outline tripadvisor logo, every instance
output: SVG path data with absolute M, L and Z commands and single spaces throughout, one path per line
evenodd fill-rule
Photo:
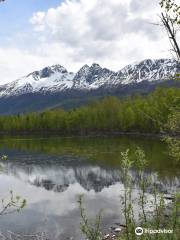
M 151 229 L 145 228 L 143 229 L 142 227 L 138 227 L 136 228 L 135 229 L 135 234 L 139 236 L 143 234 L 172 234 L 173 232 L 173 230 L 169 229 Z
M 143 228 L 139 227 L 138 226 L 135 230 L 135 234 L 139 236 L 143 234 Z

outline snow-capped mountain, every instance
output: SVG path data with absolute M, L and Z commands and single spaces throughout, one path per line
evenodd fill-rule
M 163 80 L 167 80 L 171 78 L 178 72 L 180 71 L 180 65 L 176 60 L 172 59 L 162 59 L 154 60 L 148 59 L 138 63 L 130 65 L 127 66 L 120 71 L 119 71 L 118 75 L 123 77 L 121 78 L 125 79 L 121 82 L 124 84 L 128 84 L 132 82 L 134 82 L 138 83 L 144 81 L 152 81 Z
M 31 73 L 26 76 L 0 87 L 0 96 L 8 96 L 19 95 L 36 92 L 59 91 L 67 89 L 72 87 L 74 74 L 72 73 L 67 72 L 65 68 L 60 65 L 54 65 L 50 67 L 45 67 L 45 68 L 39 71 L 35 71 Z
M 33 72 L 24 77 L 18 79 L 14 81 L 4 85 L 0 86 L 0 98 L 4 97 L 17 96 L 32 93 L 50 93 L 65 92 L 69 90 L 93 90 L 101 88 L 110 88 L 123 85 L 122 86 L 134 83 L 139 83 L 145 81 L 151 82 L 154 81 L 162 81 L 169 80 L 175 73 L 180 72 L 180 64 L 176 60 L 170 59 L 164 59 L 152 60 L 148 59 L 134 64 L 129 65 L 117 72 L 112 71 L 106 68 L 103 68 L 99 65 L 95 63 L 91 66 L 85 65 L 76 73 L 68 72 L 63 66 L 59 65 L 54 65 L 50 67 L 46 67 L 42 70 Z
M 73 87 L 77 89 L 79 88 L 92 89 L 96 89 L 108 83 L 109 82 L 112 86 L 113 82 L 110 82 L 110 79 L 116 78 L 116 73 L 105 68 L 101 68 L 99 64 L 94 63 L 92 66 L 84 65 L 76 74 L 73 80 L 74 80 L 74 84 Z M 120 80 L 119 78 L 119 82 L 120 84 Z
M 94 100 L 100 99 L 105 96 L 114 96 L 121 97 L 133 94 L 147 94 L 152 91 L 158 86 L 165 86 L 167 87 L 175 85 L 180 87 L 180 84 L 176 81 L 171 81 L 176 72 L 180 73 L 180 64 L 176 61 L 172 59 L 164 59 L 152 60 L 148 59 L 143 61 L 129 65 L 117 72 L 102 67 L 95 63 L 90 66 L 85 65 L 76 73 L 68 72 L 62 65 L 54 65 L 50 67 L 46 67 L 39 71 L 32 72 L 26 76 L 4 85 L 0 85 L 0 114 L 6 115 L 24 113 L 38 111 L 43 111 L 46 109 L 62 108 L 69 109 L 75 108 Z

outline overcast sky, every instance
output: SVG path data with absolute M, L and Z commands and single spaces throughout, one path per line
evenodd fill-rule
M 162 58 L 171 57 L 169 50 L 170 46 L 166 35 L 159 27 L 151 24 L 158 21 L 158 13 L 160 13 L 160 9 L 158 4 L 159 0 L 60 0 L 6 0 L 6 2 L 0 4 L 0 85 L 7 82 L 27 74 L 32 71 L 40 69 L 45 66 L 59 63 L 71 71 L 77 71 L 82 65 L 97 62 L 102 66 L 115 70 L 119 70 L 127 64 L 149 58 Z

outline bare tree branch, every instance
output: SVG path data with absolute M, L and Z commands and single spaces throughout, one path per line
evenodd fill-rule
M 180 25 L 180 6 L 177 5 L 174 0 L 161 0 L 160 3 L 160 5 L 163 11 L 161 14 L 160 18 L 162 23 L 165 28 L 170 42 L 172 47 L 171 51 L 175 53 L 176 55 L 177 60 L 180 61 L 180 49 L 179 44 L 177 40 L 177 35 Z

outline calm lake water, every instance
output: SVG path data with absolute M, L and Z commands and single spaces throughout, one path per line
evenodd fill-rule
M 103 209 L 103 220 L 102 227 L 105 234 L 114 223 L 123 221 L 121 214 L 120 196 L 123 185 L 121 170 L 121 152 L 130 149 L 130 155 L 133 159 L 134 152 L 137 146 L 141 147 L 145 151 L 148 161 L 148 165 L 146 171 L 147 176 L 152 174 L 155 181 L 163 193 L 171 193 L 180 188 L 179 170 L 175 161 L 169 156 L 166 144 L 158 139 L 146 138 L 144 137 L 123 136 L 119 137 L 66 138 L 48 137 L 1 137 L 0 142 L 0 155 L 8 155 L 8 160 L 4 165 L 3 171 L 0 172 L 0 198 L 8 199 L 10 190 L 26 199 L 27 199 L 27 206 L 22 212 L 0 217 L 0 232 L 6 234 L 9 230 L 17 233 L 26 234 L 41 232 L 46 232 L 51 240 L 59 239 L 63 240 L 72 239 L 78 240 L 83 239 L 79 230 L 80 222 L 80 215 L 77 201 L 80 194 L 84 194 L 84 199 L 88 214 L 91 218 L 96 215 L 100 209 Z M 138 180 L 135 168 L 128 174 L 132 175 L 134 187 L 138 189 Z

